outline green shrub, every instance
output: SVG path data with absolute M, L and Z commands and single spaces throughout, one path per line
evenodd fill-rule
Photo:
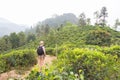
M 106 54 L 117 55 L 119 58 L 120 56 L 120 46 L 118 45 L 114 45 L 110 47 L 105 47 L 100 50 L 102 52 Z
M 6 61 L 4 61 L 0 59 L 0 73 L 2 73 L 7 70 L 7 68 L 6 70 L 7 66 L 5 62 Z
M 46 52 L 48 55 L 52 55 L 57 56 L 55 55 L 59 54 L 64 50 L 73 49 L 74 48 L 74 44 L 73 46 L 70 44 L 66 44 L 68 45 L 63 45 L 59 47 L 53 47 L 55 48 L 48 47 L 46 48 Z
M 112 44 L 113 45 L 117 45 L 115 44 L 120 45 L 120 38 L 112 38 L 111 42 Z
M 55 50 L 56 49 L 52 48 L 48 47 L 50 48 L 46 48 L 46 53 L 49 55 L 55 55 Z
M 87 35 L 86 40 L 86 44 L 96 45 L 103 46 L 109 46 L 111 43 L 111 34 L 109 32 L 102 30 L 93 30 Z
M 109 55 L 105 55 L 105 54 L 100 52 L 87 49 L 74 49 L 76 50 L 66 52 L 68 55 L 68 57 L 70 61 L 72 64 L 73 71 L 76 73 L 79 73 L 79 70 L 83 70 L 84 74 L 84 76 L 85 80 L 106 80 L 104 79 L 112 80 L 116 80 L 116 78 L 120 78 L 119 74 L 120 75 L 119 71 L 116 70 L 119 70 L 120 63 L 119 65 L 117 61 L 116 62 L 117 57 L 115 56 Z
M 119 66 L 120 68 L 120 63 L 119 63 L 120 61 L 115 61 L 118 59 L 117 56 L 115 56 L 108 54 L 107 55 L 96 50 L 89 50 L 88 48 L 84 49 L 86 48 L 82 49 L 78 49 L 70 50 L 66 50 L 63 54 L 65 55 L 61 55 L 61 62 L 64 64 L 59 64 L 59 69 L 60 67 L 60 66 L 64 66 L 65 67 L 65 70 L 63 70 L 68 72 L 72 71 L 77 74 L 79 74 L 79 70 L 82 70 L 83 72 L 83 73 L 85 80 L 105 80 L 105 79 L 109 80 L 113 80 L 120 79 L 120 75 L 119 70 L 120 70 Z M 66 68 L 65 66 L 67 66 Z
M 25 50 L 19 50 L 13 51 L 11 52 L 0 56 L 0 61 L 3 61 L 4 63 L 1 62 L 0 66 L 1 70 L 0 68 L 1 72 L 4 72 L 9 70 L 14 69 L 16 69 L 14 68 L 18 69 L 26 67 L 30 67 L 34 65 L 35 63 L 36 65 L 37 60 L 36 59 L 36 55 L 34 50 L 31 50 L 27 49 Z
M 54 62 L 52 66 L 50 66 L 41 73 L 44 75 L 40 75 L 36 76 L 38 73 L 38 71 L 34 71 L 29 75 L 28 80 L 31 80 L 31 78 L 36 79 L 37 77 L 37 80 L 42 80 L 43 77 L 43 80 L 74 80 L 119 80 L 120 78 L 120 71 L 119 73 L 120 67 L 120 61 L 115 61 L 118 59 L 117 56 L 114 56 L 109 54 L 105 54 L 96 50 L 92 50 L 88 48 L 80 49 L 76 48 L 74 49 L 66 49 L 59 55 L 57 60 Z

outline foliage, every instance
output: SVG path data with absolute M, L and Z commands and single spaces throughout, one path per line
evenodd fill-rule
M 52 27 L 59 27 L 61 24 L 64 25 L 67 23 L 65 22 L 71 22 L 73 24 L 77 24 L 78 22 L 78 18 L 72 13 L 66 13 L 62 15 L 56 15 L 51 18 L 49 18 L 43 21 L 42 24 L 42 25 L 46 25 L 47 24 Z
M 19 47 L 19 40 L 18 35 L 14 32 L 15 33 L 11 33 L 10 36 L 10 41 L 12 44 L 12 48 L 16 48 Z
M 81 13 L 79 17 L 79 25 L 80 27 L 84 27 L 86 24 L 86 18 L 85 13 Z
M 25 36 L 24 32 L 20 32 L 16 35 L 18 35 L 19 41 L 19 46 L 21 46 L 25 45 L 26 41 L 26 34 Z
M 26 50 L 20 50 L 12 51 L 6 54 L 1 55 L 0 58 L 0 73 L 5 72 L 12 69 L 18 69 L 23 68 L 27 66 L 27 67 L 34 66 L 32 65 L 36 64 L 37 60 L 36 59 L 36 55 L 34 50 L 24 49 Z
M 50 66 L 46 65 L 46 68 L 40 73 L 37 71 L 40 69 L 34 70 L 32 70 L 32 71 L 27 78 L 29 80 L 81 80 L 119 80 L 120 78 L 120 71 L 119 73 L 120 67 L 120 45 L 120 32 L 113 30 L 106 26 L 105 25 L 105 20 L 106 14 L 105 16 L 106 12 L 100 14 L 103 18 L 104 16 L 103 26 L 105 26 L 106 27 L 102 27 L 97 25 L 94 26 L 90 25 L 90 21 L 88 18 L 88 22 L 86 22 L 87 20 L 84 14 L 82 14 L 80 27 L 77 25 L 72 24 L 69 22 L 65 22 L 65 24 L 58 27 L 53 27 L 46 24 L 44 25 L 39 24 L 34 28 L 31 27 L 31 31 L 33 31 L 33 33 L 32 33 L 28 31 L 28 35 L 26 35 L 22 32 L 18 33 L 19 34 L 13 33 L 11 33 L 10 36 L 5 36 L 2 38 L 0 38 L 0 53 L 4 53 L 0 56 L 0 73 L 8 71 L 12 69 L 18 69 L 32 66 L 37 63 L 36 62 L 36 52 L 32 49 L 37 49 L 38 44 L 39 46 L 39 41 L 42 40 L 45 42 L 46 52 L 47 54 L 52 55 L 56 55 L 58 59 Z M 22 49 L 20 50 L 8 51 L 8 53 L 2 51 L 6 51 L 11 49 Z M 98 18 L 100 15 L 96 13 L 96 19 L 99 19 Z M 116 44 L 118 46 L 110 46 Z M 96 21 L 96 25 L 100 23 L 97 23 L 97 20 Z
M 62 51 L 63 52 L 59 55 L 57 60 L 53 62 L 53 64 L 45 69 L 43 69 L 42 73 L 39 73 L 37 69 L 34 69 L 27 78 L 29 80 L 35 79 L 38 80 L 70 80 L 116 80 L 120 79 L 120 71 L 119 73 L 120 68 L 120 64 L 118 59 L 119 59 L 116 55 L 106 54 L 99 51 L 97 51 L 97 49 L 92 50 L 88 48 L 80 48 L 82 49 L 76 48 L 71 50 L 71 49 L 66 47 L 66 49 Z M 116 61 L 117 59 L 118 61 Z
M 6 51 L 12 48 L 12 43 L 10 41 L 10 37 L 6 35 L 7 36 L 3 36 L 5 37 L 1 38 L 0 42 L 0 46 L 1 48 L 0 52 Z M 3 40 L 3 41 L 2 42 L 2 40 Z
M 107 16 L 108 18 L 107 8 L 105 7 L 101 7 L 103 8 L 99 11 L 94 12 L 94 15 L 96 20 L 95 25 L 98 25 L 104 27 L 106 26 L 106 21 L 107 23 L 106 18 Z
M 29 33 L 27 37 L 27 42 L 31 42 L 35 40 L 36 38 L 34 34 L 33 33 Z
M 77 25 L 69 24 L 65 24 L 67 25 L 58 29 L 60 30 L 52 29 L 50 32 L 45 38 L 44 36 L 44 40 L 46 43 L 46 47 L 50 47 L 55 48 L 56 44 L 59 46 L 60 46 L 67 43 L 73 44 L 78 47 L 82 45 L 88 44 L 92 45 L 107 46 L 111 45 L 112 44 L 119 44 L 120 38 L 120 33 L 111 29 L 108 27 L 92 26 L 78 27 Z M 43 37 L 40 38 L 43 39 Z
M 47 42 L 49 46 L 55 47 L 57 43 L 58 46 L 60 46 L 65 43 L 75 43 L 76 45 L 76 42 L 80 41 L 81 34 L 80 36 L 81 33 L 79 31 L 79 27 L 78 26 L 67 23 L 67 25 L 61 28 L 57 31 L 52 31 L 48 36 L 46 42 Z
M 55 55 L 55 49 L 53 48 L 46 48 L 46 53 L 49 55 Z
M 102 10 L 101 8 L 99 19 L 100 17 L 100 25 L 104 27 L 105 27 L 106 23 L 106 19 L 104 18 L 108 17 L 107 8 L 106 7 L 102 7 Z
M 35 42 L 32 42 L 36 40 L 37 42 L 35 34 L 30 33 L 27 35 L 23 32 L 16 33 L 14 32 L 12 33 L 8 36 L 6 35 L 1 38 L 0 39 L 0 53 L 3 53 L 12 49 L 16 49 L 22 47 L 27 46 L 27 49 L 29 45 L 30 47 L 32 46 L 28 43 L 34 43 Z M 33 47 L 31 48 L 35 47 L 34 44 L 32 44 Z
M 0 52 L 5 51 L 6 51 L 6 45 L 8 44 L 5 44 L 5 40 L 4 39 L 0 39 Z
M 120 56 L 120 46 L 118 45 L 113 45 L 110 47 L 105 47 L 102 49 L 97 49 L 106 54 L 117 55 L 119 58 Z
M 120 22 L 119 19 L 116 19 L 113 27 L 114 30 L 117 30 L 118 26 L 120 26 Z
M 84 74 L 85 80 L 104 80 L 106 79 L 111 80 L 115 80 L 120 78 L 119 67 L 120 66 L 119 61 L 115 61 L 119 58 L 116 57 L 118 56 L 106 55 L 103 53 L 96 51 L 85 49 L 81 50 L 83 49 L 79 50 L 81 49 L 75 49 L 75 51 L 74 49 L 72 53 L 71 51 L 70 57 L 73 58 L 73 70 L 78 73 L 79 70 L 83 70 Z M 71 54 L 75 55 L 73 56 L 71 56 Z
M 91 31 L 87 36 L 86 39 L 86 43 L 89 44 L 94 45 L 105 46 L 109 46 L 111 43 L 111 34 L 109 32 L 102 30 L 95 30 Z
M 25 48 L 32 48 L 36 49 L 39 44 L 39 41 L 42 40 L 45 42 L 45 46 L 48 47 L 52 48 L 56 48 L 56 44 L 58 48 L 59 47 L 64 44 L 68 43 L 73 44 L 77 47 L 80 47 L 82 45 L 86 45 L 86 43 L 88 44 L 97 45 L 97 44 L 101 46 L 105 46 L 108 45 L 106 46 L 113 44 L 120 44 L 119 42 L 120 40 L 120 32 L 115 31 L 106 26 L 107 27 L 93 26 L 87 25 L 84 27 L 79 27 L 76 25 L 74 25 L 69 22 L 67 22 L 65 26 L 63 25 L 57 28 L 56 26 L 56 28 L 52 27 L 46 25 L 46 26 L 39 25 L 35 26 L 39 29 L 36 30 L 36 34 L 30 33 L 29 31 L 28 35 L 26 35 L 22 32 L 21 32 L 17 34 L 12 32 L 10 36 L 6 36 L 0 39 L 0 44 L 3 46 L 0 46 L 0 52 L 3 53 L 3 52 L 11 49 L 11 48 L 15 49 L 16 48 L 22 48 L 23 46 L 23 50 Z M 94 37 L 95 42 L 92 40 Z M 97 33 L 98 34 L 93 34 L 93 33 Z M 106 42 L 107 40 L 108 38 L 108 42 Z M 35 28 L 30 28 L 33 29 Z M 108 35 L 107 37 L 105 36 Z M 99 35 L 99 39 L 98 37 Z M 15 37 L 16 36 L 18 37 Z

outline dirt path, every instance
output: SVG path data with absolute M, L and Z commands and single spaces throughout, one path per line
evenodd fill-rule
M 16 72 L 17 71 L 13 70 L 5 73 L 0 74 L 0 80 L 7 80 L 9 78 L 19 78 L 25 76 L 27 76 L 30 72 L 32 70 L 26 71 L 25 70 L 25 74 L 21 75 L 16 73 Z M 51 62 L 57 58 L 54 56 L 47 55 L 45 59 L 45 64 L 51 65 L 49 64 L 53 63 Z

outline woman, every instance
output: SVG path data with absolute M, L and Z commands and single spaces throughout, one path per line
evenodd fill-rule
M 38 56 L 38 64 L 40 68 L 40 72 L 41 71 L 44 64 L 44 60 L 45 60 L 46 53 L 44 45 L 44 42 L 42 41 L 40 41 L 40 44 L 37 50 Z

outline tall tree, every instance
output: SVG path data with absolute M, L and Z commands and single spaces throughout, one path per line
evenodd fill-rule
M 85 26 L 86 24 L 86 17 L 84 13 L 81 13 L 79 17 L 79 24 L 78 22 L 79 26 Z
M 119 25 L 120 27 L 120 22 L 118 18 L 117 20 L 116 18 L 115 23 L 113 28 L 114 28 L 116 31 Z
M 18 34 L 19 42 L 19 46 L 25 45 L 26 39 L 25 33 L 23 32 L 19 32 Z
M 15 33 L 11 33 L 10 36 L 10 41 L 12 45 L 12 48 L 16 48 L 19 47 L 19 39 L 18 35 L 14 32 Z
M 107 8 L 106 7 L 102 7 L 99 18 L 100 18 L 100 25 L 102 25 L 104 27 L 106 24 L 106 17 L 108 17 Z
M 45 30 L 44 32 L 45 26 L 46 25 L 41 25 L 40 31 L 41 30 L 40 34 L 43 35 L 45 35 Z
M 2 38 L 0 38 L 0 53 L 6 50 L 6 44 L 4 39 Z
M 46 24 L 44 30 L 46 35 L 47 33 L 48 35 L 50 28 L 48 24 Z
M 36 39 L 35 34 L 31 33 L 29 33 L 27 37 L 27 42 L 30 42 L 35 40 Z
M 89 25 L 91 24 L 91 19 L 89 18 L 86 19 L 86 24 Z
M 36 27 L 36 32 L 38 38 L 40 35 L 40 26 L 38 24 Z
M 100 14 L 99 11 L 95 11 L 97 12 L 94 12 L 94 16 L 96 20 L 95 23 L 95 25 L 99 25 L 99 18 Z
M 8 35 L 4 35 L 6 36 L 3 36 L 4 41 L 5 39 L 5 44 L 6 46 L 5 45 L 6 51 L 12 48 L 12 45 L 10 41 L 10 37 Z

